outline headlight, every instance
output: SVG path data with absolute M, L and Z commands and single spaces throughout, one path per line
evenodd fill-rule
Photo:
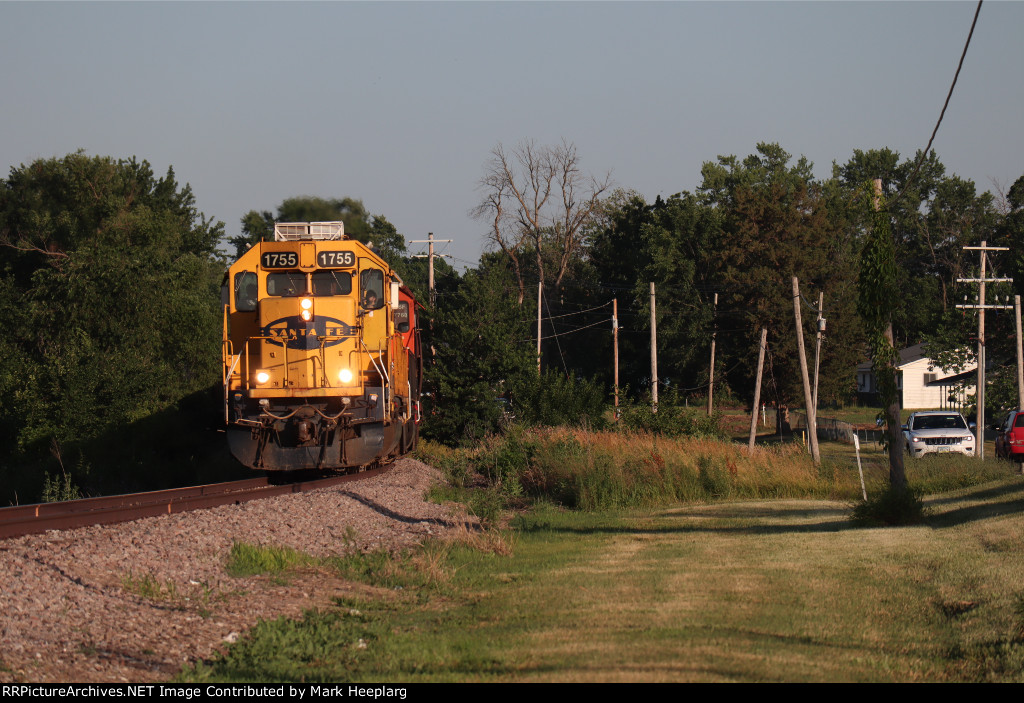
M 926 441 L 921 437 L 913 436 L 912 438 L 912 442 L 919 443 Z
M 268 382 L 270 378 L 270 373 L 261 370 L 256 372 L 255 377 L 258 384 L 264 384 Z
M 310 310 L 312 306 L 312 300 L 309 298 L 303 298 L 300 303 L 301 307 L 305 310 Z
M 338 377 L 341 383 L 346 384 L 350 383 L 353 379 L 353 375 L 351 371 L 347 368 L 339 371 Z
M 306 322 L 310 321 L 312 317 L 312 313 L 308 310 L 302 310 L 300 313 L 300 317 Z

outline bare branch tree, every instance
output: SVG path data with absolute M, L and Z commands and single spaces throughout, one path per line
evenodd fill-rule
M 600 199 L 610 186 L 610 174 L 600 180 L 582 175 L 575 145 L 564 140 L 559 146 L 539 146 L 533 141 L 520 142 L 509 154 L 500 143 L 491 153 L 479 186 L 484 194 L 482 201 L 472 212 L 474 217 L 491 221 L 490 239 L 508 256 L 516 276 L 519 290 L 518 300 L 521 305 L 526 295 L 521 258 L 532 249 L 542 284 L 549 272 L 553 277 L 556 288 L 560 287 L 565 273 L 580 248 L 585 226 L 596 214 Z

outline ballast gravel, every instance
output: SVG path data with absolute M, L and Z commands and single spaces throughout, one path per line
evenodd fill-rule
M 337 596 L 387 597 L 377 588 L 345 581 L 323 569 L 290 573 L 286 579 L 263 576 L 233 578 L 224 570 L 233 542 L 288 547 L 316 556 L 342 555 L 353 550 L 401 550 L 456 529 L 465 529 L 466 517 L 453 514 L 451 508 L 425 501 L 425 493 L 440 473 L 423 463 L 406 457 L 382 475 L 316 491 L 119 524 L 45 533 L 0 541 L 0 682 L 147 682 L 171 678 L 185 665 L 209 658 L 227 642 L 233 642 L 259 621 L 299 616 L 308 609 L 329 606 Z

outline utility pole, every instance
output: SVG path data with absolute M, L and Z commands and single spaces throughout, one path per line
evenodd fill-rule
M 543 281 L 539 279 L 538 286 L 538 293 L 537 304 L 538 308 L 537 317 L 537 364 L 538 376 L 541 376 L 541 347 L 542 325 L 542 293 Z
M 617 298 L 613 298 L 613 316 L 612 320 L 613 336 L 614 358 L 614 417 L 617 422 L 619 416 L 619 361 L 618 338 Z
M 655 283 L 650 281 L 650 319 L 651 341 L 651 367 L 652 389 L 652 411 L 657 413 L 658 403 L 658 385 L 657 362 L 656 326 L 655 303 Z
M 894 388 L 894 398 L 882 400 L 886 405 L 882 408 L 885 419 L 889 460 L 889 478 L 891 488 L 899 492 L 905 491 L 907 487 L 905 474 L 904 455 L 905 442 L 901 429 L 901 395 L 896 387 L 898 374 L 895 360 L 899 357 L 895 347 L 891 312 L 882 332 L 886 344 L 889 348 L 884 368 L 879 363 L 880 359 L 876 356 L 872 362 L 877 374 L 891 375 Z M 880 210 L 882 191 L 882 178 L 877 178 L 873 180 L 874 192 L 873 206 L 876 213 Z
M 984 459 L 984 427 L 985 393 L 985 366 L 986 362 L 985 353 L 985 315 L 984 310 L 986 289 L 985 284 L 986 262 L 987 258 L 984 249 L 980 252 L 980 270 L 979 303 L 982 307 L 979 311 L 978 346 L 978 369 L 976 399 L 977 403 L 976 424 L 978 459 Z M 983 240 L 981 244 L 985 248 L 987 242 Z
M 818 407 L 818 395 L 820 356 L 820 349 L 825 328 L 825 319 L 822 315 L 823 307 L 823 292 L 819 292 L 818 305 L 816 323 L 816 341 L 815 364 L 813 390 L 813 402 L 815 410 L 815 417 Z
M 986 283 L 1005 282 L 1012 282 L 1013 278 L 986 278 L 987 251 L 1008 251 L 1009 247 L 987 247 L 987 241 L 982 240 L 979 247 L 964 246 L 963 250 L 979 251 L 980 265 L 980 277 L 976 279 L 970 278 L 957 279 L 957 282 L 979 283 L 979 300 L 977 305 L 956 305 L 962 309 L 975 309 L 979 310 L 977 364 L 978 362 L 976 399 L 977 405 L 976 428 L 976 438 L 978 449 L 976 456 L 980 459 L 984 459 L 985 385 L 986 348 L 985 343 L 985 309 L 1011 309 L 1010 305 L 986 305 L 985 301 L 986 289 Z
M 817 438 L 816 427 L 816 417 L 810 385 L 803 334 L 800 306 L 799 282 L 797 276 L 792 276 L 792 285 L 793 299 L 797 336 L 797 343 L 803 384 L 808 430 L 808 437 L 813 461 L 816 465 L 820 464 L 820 455 Z
M 748 446 L 748 451 L 751 455 L 754 453 L 757 425 L 764 357 L 766 350 L 767 328 L 762 328 L 760 344 L 754 395 L 752 409 L 751 425 L 750 430 Z
M 715 351 L 717 331 L 717 310 L 718 294 L 714 293 L 714 311 L 713 328 L 711 342 L 711 348 L 709 374 L 709 381 L 707 405 L 707 414 L 710 418 L 713 412 L 713 394 L 714 382 L 715 360 Z
M 410 243 L 428 243 L 428 253 L 425 255 L 415 255 L 414 258 L 428 258 L 428 285 L 430 306 L 433 310 L 435 303 L 434 262 L 434 243 L 451 243 L 452 239 L 440 240 L 435 240 L 432 232 L 428 232 L 428 240 L 410 240 Z M 437 256 L 447 256 L 444 253 Z
M 1024 345 L 1022 345 L 1022 328 L 1021 297 L 1015 294 L 1016 341 L 1017 355 L 1017 372 L 1018 394 L 1018 409 L 1024 409 Z

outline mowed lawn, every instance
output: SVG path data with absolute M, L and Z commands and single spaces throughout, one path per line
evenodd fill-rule
M 929 526 L 855 530 L 848 525 L 846 504 L 816 501 L 761 501 L 676 508 L 607 524 L 541 527 L 525 535 L 521 558 L 546 548 L 563 553 L 564 565 L 534 573 L 534 582 L 520 586 L 514 602 L 535 604 L 541 615 L 517 643 L 518 677 L 525 680 L 586 681 L 883 681 L 1016 680 L 1022 677 L 1024 608 L 1024 484 L 1007 482 L 928 500 L 933 513 Z M 509 598 L 499 588 L 494 597 Z
M 1018 681 L 1024 676 L 1024 481 L 1013 478 L 927 499 L 931 514 L 927 526 L 869 529 L 850 527 L 846 503 L 809 500 L 782 500 L 695 505 L 642 513 L 589 514 L 547 509 L 519 519 L 510 554 L 499 555 L 455 547 L 430 562 L 437 579 L 432 585 L 395 589 L 399 595 L 379 600 L 344 600 L 335 611 L 307 616 L 313 635 L 294 623 L 273 625 L 234 646 L 228 658 L 194 674 L 209 680 L 500 681 L 592 682 L 597 681 Z M 290 638 L 310 656 L 287 654 Z M 316 647 L 299 641 L 314 636 Z

